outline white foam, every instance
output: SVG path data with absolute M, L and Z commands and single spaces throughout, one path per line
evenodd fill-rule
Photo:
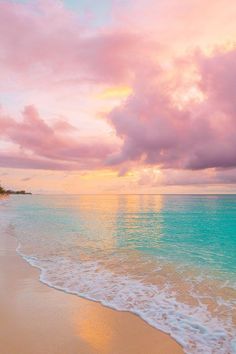
M 195 306 L 195 307 L 177 301 L 174 293 L 170 291 L 167 283 L 164 289 L 152 284 L 145 284 L 140 280 L 135 279 L 127 275 L 117 275 L 104 268 L 97 261 L 73 261 L 67 258 L 54 256 L 49 259 L 40 259 L 23 255 L 20 250 L 20 245 L 18 251 L 31 265 L 41 269 L 40 280 L 50 286 L 91 300 L 98 301 L 105 305 L 118 310 L 132 312 L 138 315 L 151 325 L 169 334 L 182 345 L 186 353 L 197 354 L 223 354 L 236 353 L 236 343 L 234 339 L 236 336 L 236 331 L 233 327 L 231 320 L 223 321 L 217 318 L 213 317 L 204 305 Z

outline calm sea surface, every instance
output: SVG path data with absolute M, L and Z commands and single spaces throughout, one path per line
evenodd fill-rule
M 32 265 L 41 269 L 41 280 L 50 286 L 100 302 L 107 306 L 136 313 L 153 326 L 171 334 L 184 348 L 186 353 L 236 353 L 236 195 L 210 195 L 206 196 L 188 195 L 156 195 L 40 196 L 34 196 L 14 196 L 0 200 L 0 233 L 5 232 L 16 237 L 18 241 L 18 252 Z

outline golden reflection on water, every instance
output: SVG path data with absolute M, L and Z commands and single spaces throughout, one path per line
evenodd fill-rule
M 107 212 L 117 214 L 119 210 L 123 210 L 128 213 L 138 213 L 141 211 L 153 211 L 158 212 L 162 209 L 163 205 L 163 195 L 80 195 L 79 200 L 75 199 L 74 200 L 76 203 L 75 207 L 78 207 L 80 211 L 84 212 L 90 210 L 101 213 L 105 213 Z
M 79 200 L 75 200 L 76 204 L 74 208 L 78 209 L 78 212 L 85 225 L 89 235 L 96 235 L 102 243 L 104 249 L 111 249 L 116 247 L 118 242 L 117 233 L 119 231 L 120 222 L 124 222 L 125 230 L 140 229 L 140 223 L 148 224 L 149 221 L 148 214 L 153 212 L 158 213 L 163 209 L 163 196 L 159 195 L 98 195 L 94 196 L 88 195 L 80 195 Z M 160 223 L 156 224 L 155 235 L 154 235 L 157 239 L 161 237 L 162 220 L 159 214 Z

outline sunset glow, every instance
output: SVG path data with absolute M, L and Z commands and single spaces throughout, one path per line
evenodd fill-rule
M 140 0 L 87 2 L 70 0 L 58 0 L 12 1 L 2 0 L 0 5 L 0 182 L 7 188 L 26 189 L 36 193 L 215 193 L 236 193 L 236 88 L 236 4 L 234 0 L 208 2 L 200 0 Z

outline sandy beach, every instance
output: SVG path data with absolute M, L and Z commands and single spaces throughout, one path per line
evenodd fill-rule
M 107 308 L 97 303 L 58 291 L 43 284 L 39 280 L 39 271 L 31 266 L 16 253 L 16 241 L 12 236 L 0 235 L 0 309 L 1 327 L 0 336 L 1 354 L 92 354 L 96 353 L 103 354 L 138 354 L 149 353 L 172 354 L 183 353 L 182 348 L 172 338 L 148 325 L 137 316 L 130 313 L 120 312 Z

